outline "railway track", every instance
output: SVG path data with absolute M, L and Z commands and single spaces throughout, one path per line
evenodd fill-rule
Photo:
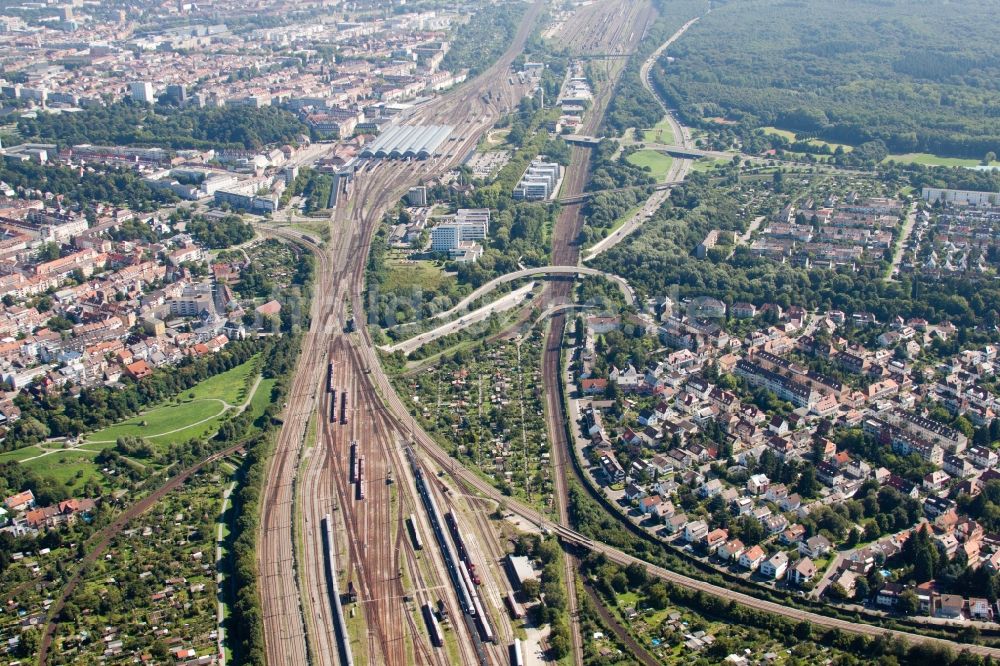
M 523 91 L 508 85 L 502 74 L 520 50 L 542 5 L 538 1 L 528 9 L 517 38 L 505 57 L 475 82 L 422 107 L 409 123 L 447 122 L 467 134 L 453 149 L 452 157 L 442 156 L 416 164 L 380 164 L 375 171 L 358 174 L 332 222 L 332 243 L 325 249 L 292 230 L 271 231 L 306 244 L 320 259 L 311 326 L 289 400 L 285 426 L 279 438 L 266 494 L 259 563 L 261 572 L 267 655 L 270 664 L 336 664 L 329 631 L 330 611 L 321 594 L 323 575 L 319 520 L 330 508 L 330 495 L 322 490 L 334 487 L 348 542 L 344 566 L 357 577 L 361 611 L 369 628 L 368 657 L 391 664 L 406 664 L 408 646 L 422 642 L 406 614 L 399 572 L 402 561 L 397 544 L 402 525 L 401 510 L 408 492 L 401 489 L 395 516 L 389 486 L 381 481 L 389 469 L 405 475 L 394 449 L 399 432 L 382 406 L 379 394 L 364 374 L 370 364 L 345 352 L 355 343 L 342 330 L 350 313 L 363 313 L 364 262 L 373 233 L 383 214 L 418 178 L 450 168 L 475 146 L 478 138 Z M 305 464 L 309 490 L 298 494 L 295 483 L 308 416 L 316 411 L 316 393 L 320 388 L 319 372 L 332 355 L 343 356 L 341 386 L 347 387 L 351 408 L 347 431 L 357 440 L 368 465 L 365 501 L 351 498 L 340 454 L 348 440 L 334 432 L 338 426 L 321 427 L 322 439 Z M 304 519 L 301 562 L 294 557 L 292 508 L 298 500 Z M 465 635 L 459 641 L 464 663 L 472 663 Z M 484 99 L 483 90 L 498 91 Z M 302 590 L 296 568 L 302 568 Z M 400 478 L 396 488 L 408 487 Z M 413 653 L 425 653 L 421 645 Z

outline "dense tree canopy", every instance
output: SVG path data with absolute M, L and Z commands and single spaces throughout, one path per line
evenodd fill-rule
M 750 126 L 773 125 L 832 141 L 858 145 L 878 140 L 892 153 L 921 151 L 980 159 L 1000 146 L 1000 115 L 997 104 L 1000 76 L 1000 57 L 996 54 L 994 22 L 983 19 L 996 10 L 991 0 L 973 0 L 956 5 L 941 1 L 904 0 L 823 2 L 791 2 L 784 0 L 721 1 L 668 51 L 674 62 L 662 61 L 653 73 L 657 85 L 691 123 L 714 117 L 746 122 Z
M 192 108 L 162 112 L 158 109 L 128 102 L 92 107 L 81 112 L 69 114 L 38 113 L 36 118 L 22 118 L 17 122 L 20 135 L 33 140 L 54 142 L 63 147 L 86 143 L 97 144 L 156 146 L 174 149 L 210 148 L 229 147 L 255 150 L 270 145 L 293 142 L 299 134 L 308 134 L 307 128 L 291 112 L 275 107 L 256 108 L 236 106 L 226 106 L 219 108 Z

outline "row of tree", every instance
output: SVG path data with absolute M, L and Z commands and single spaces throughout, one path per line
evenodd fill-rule
M 180 110 L 155 108 L 125 100 L 115 104 L 91 107 L 74 114 L 55 114 L 40 112 L 33 117 L 21 117 L 18 122 L 18 132 L 27 139 L 56 143 L 62 148 L 87 143 L 99 145 L 136 145 L 180 149 L 230 148 L 258 150 L 266 146 L 295 142 L 300 135 L 309 135 L 308 129 L 292 112 L 273 106 L 257 108 L 247 106 L 193 107 Z

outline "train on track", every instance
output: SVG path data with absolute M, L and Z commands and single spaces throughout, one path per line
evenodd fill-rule
M 335 394 L 334 377 L 334 363 L 330 362 L 328 368 L 328 391 Z
M 341 425 L 345 425 L 348 423 L 347 408 L 347 404 L 348 400 L 346 391 L 341 391 L 340 417 Z
M 334 561 L 334 550 L 333 527 L 332 519 L 330 514 L 326 514 L 323 519 L 325 556 L 327 581 L 334 622 L 340 656 L 340 661 L 343 666 L 353 666 L 353 658 L 337 578 L 336 567 Z
M 413 545 L 415 550 L 423 550 L 423 544 L 416 521 L 414 513 L 409 515 L 409 524 Z
M 431 643 L 435 647 L 443 647 L 443 638 L 441 629 L 437 618 L 432 610 L 430 605 L 425 603 L 422 607 L 422 612 L 428 631 Z
M 513 591 L 508 591 L 505 599 L 512 619 L 518 620 L 525 618 L 525 612 L 524 608 L 516 599 Z
M 472 561 L 464 538 L 458 526 L 456 518 L 452 512 L 447 512 L 444 517 L 457 551 L 462 571 L 462 577 L 469 589 L 476 612 L 477 627 L 482 639 L 487 642 L 494 642 L 493 630 L 485 614 L 482 603 L 476 588 L 482 584 L 480 577 L 476 570 L 476 566 Z
M 512 666 L 524 666 L 524 661 L 522 643 L 519 638 L 515 638 L 515 642 L 510 645 L 511 661 Z
M 350 483 L 355 483 L 357 479 L 358 465 L 357 442 L 353 439 L 350 444 L 350 456 L 349 460 L 350 478 Z
M 337 423 L 337 394 L 336 389 L 331 389 L 330 414 L 330 423 Z
M 364 485 L 365 467 L 365 456 L 361 455 L 358 460 L 356 480 L 357 488 L 357 497 L 360 501 L 365 499 Z
M 465 542 L 451 513 L 446 514 L 450 517 L 447 531 L 442 520 L 441 514 L 426 475 L 414 457 L 412 450 L 407 450 L 415 477 L 417 489 L 423 503 L 461 606 L 463 610 L 472 620 L 482 642 L 495 643 L 494 632 L 470 573 L 468 558 Z M 459 558 L 449 538 L 449 532 L 457 536 L 456 543 L 461 544 L 462 552 L 466 553 L 465 557 Z

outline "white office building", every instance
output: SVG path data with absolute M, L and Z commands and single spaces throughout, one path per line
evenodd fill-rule
M 561 167 L 556 163 L 548 163 L 536 158 L 531 163 L 513 191 L 513 198 L 523 200 L 543 200 L 548 199 L 554 194 L 561 175 Z
M 129 83 L 131 97 L 136 101 L 143 103 L 152 104 L 155 100 L 155 96 L 153 84 L 147 81 L 138 81 Z

